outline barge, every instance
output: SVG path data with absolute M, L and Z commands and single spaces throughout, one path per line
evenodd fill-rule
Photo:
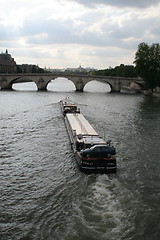
M 73 150 L 75 158 L 79 168 L 82 172 L 89 173 L 116 173 L 116 151 L 114 147 L 110 145 L 110 141 L 107 142 L 99 136 L 99 135 L 93 128 L 83 115 L 79 112 L 74 112 L 70 111 L 66 113 L 67 112 L 64 113 L 65 109 L 63 103 L 63 101 L 60 102 L 61 107 L 64 117 L 64 119 L 70 140 L 71 146 Z

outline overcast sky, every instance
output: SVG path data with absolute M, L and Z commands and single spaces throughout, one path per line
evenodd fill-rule
M 37 64 L 41 67 L 61 68 L 82 66 L 83 67 L 93 67 L 98 69 L 102 69 L 110 67 L 114 67 L 121 64 L 133 64 L 134 59 L 138 44 L 142 42 L 150 43 L 158 43 L 160 38 L 160 0 L 0 0 L 0 51 L 5 52 L 6 48 L 18 64 L 26 63 L 31 64 Z

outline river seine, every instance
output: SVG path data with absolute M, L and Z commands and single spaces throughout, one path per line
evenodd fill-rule
M 149 97 L 142 95 L 134 95 L 113 93 L 109 93 L 109 86 L 98 82 L 93 82 L 87 85 L 83 93 L 76 92 L 73 84 L 65 79 L 58 79 L 49 83 L 47 92 L 38 92 L 33 83 L 13 84 L 14 91 L 0 91 L 0 126 L 1 130 L 0 139 L 0 240 L 160 240 L 160 99 L 156 97 Z M 95 174 L 87 175 L 80 172 L 77 167 L 70 147 L 69 140 L 59 105 L 59 101 L 67 96 L 81 107 L 81 112 L 101 136 L 112 141 L 117 150 L 117 175 Z

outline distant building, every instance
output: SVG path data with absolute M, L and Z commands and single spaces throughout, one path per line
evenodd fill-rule
M 1 74 L 5 73 L 3 74 L 15 73 L 17 72 L 16 63 L 9 53 L 8 52 L 7 48 L 5 53 L 0 53 L 0 74 Z
M 85 68 L 84 69 L 81 65 L 77 68 L 66 68 L 65 71 L 67 72 L 80 73 L 89 73 L 91 71 L 96 70 L 93 68 L 89 68 L 91 67 Z

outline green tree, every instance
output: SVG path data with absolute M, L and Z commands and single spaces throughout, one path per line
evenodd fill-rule
M 138 45 L 138 47 L 137 51 L 135 55 L 135 60 L 134 62 L 136 66 L 136 70 L 138 75 L 144 79 L 146 89 L 151 89 L 153 92 L 153 90 L 155 87 L 160 86 L 160 45 L 157 43 L 153 43 L 152 45 L 148 45 L 148 44 L 143 42 Z

